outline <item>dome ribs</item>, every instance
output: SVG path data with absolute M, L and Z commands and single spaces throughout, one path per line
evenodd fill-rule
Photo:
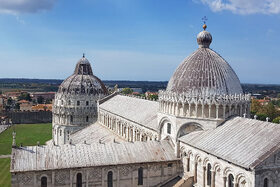
M 208 48 L 199 48 L 190 56 L 183 61 L 179 66 L 170 80 L 167 87 L 167 91 L 177 92 L 181 93 L 186 92 L 192 93 L 197 92 L 198 94 L 202 94 L 207 93 L 211 95 L 222 95 L 243 94 L 239 79 L 233 70 L 227 62 L 218 54 L 214 51 Z

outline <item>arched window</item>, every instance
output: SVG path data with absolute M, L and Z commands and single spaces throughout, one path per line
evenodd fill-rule
M 143 185 L 143 169 L 141 166 L 138 170 L 138 185 Z
M 89 117 L 87 115 L 86 117 L 86 122 L 90 121 L 89 120 Z
M 211 173 L 212 175 L 211 170 L 211 165 L 212 164 L 208 163 L 207 168 L 207 185 L 211 186 Z
M 82 187 L 82 174 L 80 173 L 78 173 L 76 177 L 76 187 Z
M 228 177 L 228 187 L 234 187 L 234 183 L 232 182 L 234 182 L 234 178 L 232 174 L 231 173 Z
M 107 181 L 108 187 L 113 187 L 113 172 L 111 171 L 109 171 L 107 175 Z
M 71 100 L 69 100 L 68 103 L 68 105 L 71 105 Z
M 71 114 L 70 118 L 70 122 L 73 122 L 73 116 Z
M 47 187 L 47 177 L 43 176 L 42 178 L 41 176 L 41 187 Z
M 264 183 L 263 187 L 269 187 L 269 182 L 268 178 L 266 178 L 264 179 Z
M 62 99 L 61 101 L 61 105 L 65 104 L 64 103 Z
M 86 106 L 90 105 L 89 104 L 89 101 L 86 101 Z
M 80 101 L 77 101 L 77 106 L 81 105 L 80 104 Z
M 171 134 L 171 123 L 167 123 L 167 133 L 170 134 Z
M 62 136 L 62 130 L 60 130 L 60 136 Z

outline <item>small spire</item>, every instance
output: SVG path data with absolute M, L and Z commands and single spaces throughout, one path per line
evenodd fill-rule
M 83 53 L 83 58 L 85 58 L 85 53 Z
M 15 148 L 16 146 L 16 133 L 17 132 L 13 131 L 12 136 L 13 136 L 12 147 Z
M 206 16 L 205 15 L 202 19 L 202 20 L 204 24 L 203 23 L 203 28 L 205 31 L 207 27 L 206 22 L 208 20 Z

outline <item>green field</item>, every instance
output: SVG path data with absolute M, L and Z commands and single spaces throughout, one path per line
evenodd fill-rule
M 9 171 L 10 167 L 10 158 L 4 158 L 0 159 L 0 186 L 6 187 L 10 187 L 11 185 L 11 176 Z
M 39 140 L 40 144 L 44 144 L 44 143 L 52 138 L 51 130 L 52 128 L 51 123 L 47 123 L 45 124 L 26 124 L 16 125 L 8 129 L 0 134 L 0 155 L 6 155 L 11 153 L 12 139 L 12 133 L 15 128 L 16 132 L 16 141 L 17 145 L 23 144 L 23 146 L 30 145 L 36 145 Z
M 21 142 L 24 146 L 27 145 L 36 145 L 38 140 L 43 145 L 46 141 L 51 139 L 51 132 L 52 127 L 50 122 L 46 124 L 29 124 L 17 125 L 13 127 L 8 129 L 0 134 L 0 155 L 7 155 L 11 153 L 12 137 L 12 133 L 15 128 L 16 132 L 16 142 L 19 146 Z M 4 158 L 0 159 L 0 187 L 10 187 L 11 177 L 9 170 L 10 170 L 10 158 Z

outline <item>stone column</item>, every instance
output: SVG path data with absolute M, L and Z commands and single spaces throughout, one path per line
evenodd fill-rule
M 198 165 L 197 161 L 195 161 L 194 174 L 194 184 L 197 183 L 197 169 Z
M 209 118 L 211 118 L 211 111 L 212 105 L 210 104 L 208 105 L 209 113 Z
M 223 177 L 224 183 L 224 187 L 228 186 L 227 185 L 227 177 L 225 177 L 227 176 Z
M 240 115 L 242 118 L 243 114 L 243 107 L 241 103 L 240 108 Z
M 204 118 L 204 103 L 202 103 L 202 109 L 201 107 L 202 113 L 201 114 L 202 116 L 200 117 Z
M 180 115 L 179 104 L 178 102 L 176 105 L 176 115 L 179 116 Z
M 195 117 L 198 117 L 198 104 L 196 102 L 195 107 Z
M 215 177 L 216 173 L 215 170 L 212 170 L 211 173 L 211 187 L 215 187 Z
M 128 129 L 128 126 L 126 126 L 126 139 L 129 140 L 128 131 L 129 127 Z
M 206 166 L 203 166 L 203 187 L 205 187 L 206 183 L 206 179 L 205 181 L 206 175 Z
M 188 114 L 190 118 L 191 115 L 191 103 L 189 103 L 189 109 Z
M 137 141 L 136 140 L 136 137 L 135 128 L 133 128 L 133 142 Z
M 227 118 L 226 117 L 226 113 L 225 115 L 226 109 L 226 105 L 223 105 L 223 119 Z
M 219 105 L 216 105 L 216 119 L 220 118 L 219 117 Z
M 185 103 L 184 104 L 183 102 L 182 107 L 183 114 L 182 114 L 184 118 L 186 116 Z

